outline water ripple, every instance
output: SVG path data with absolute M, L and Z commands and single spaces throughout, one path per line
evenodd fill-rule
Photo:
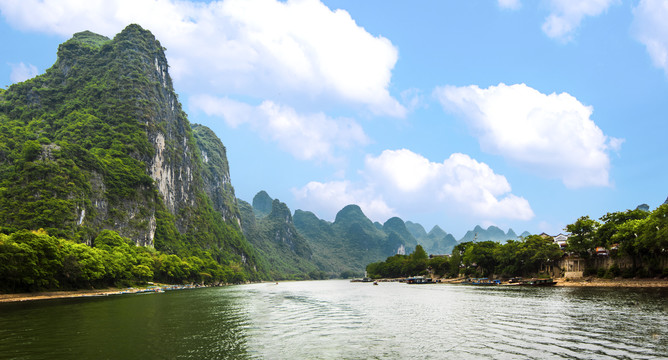
M 341 281 L 317 281 L 274 284 L 258 284 L 150 295 L 56 301 L 27 304 L 0 304 L 0 357 L 28 359 L 88 358 L 203 359 L 527 359 L 663 359 L 668 352 L 668 293 L 664 290 L 612 289 L 524 288 L 490 288 L 443 285 L 414 286 L 396 283 L 383 283 L 379 286 Z

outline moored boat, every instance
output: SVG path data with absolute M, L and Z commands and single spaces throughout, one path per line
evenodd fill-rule
M 414 277 L 410 277 L 406 278 L 406 283 L 409 284 L 432 284 L 435 282 L 430 278 L 429 278 L 422 276 L 412 276 Z
M 498 285 L 500 284 L 500 280 L 491 280 L 488 278 L 470 278 L 460 283 L 462 284 L 469 285 L 489 286 L 494 285 Z
M 556 283 L 557 282 L 550 278 L 535 278 L 531 279 L 523 280 L 520 284 L 520 285 L 525 286 L 552 286 L 556 284 Z

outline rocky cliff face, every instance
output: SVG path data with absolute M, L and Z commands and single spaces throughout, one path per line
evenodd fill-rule
M 312 260 L 313 252 L 311 247 L 295 227 L 290 210 L 286 204 L 276 199 L 271 199 L 266 192 L 261 191 L 257 197 L 263 201 L 253 202 L 262 208 L 257 209 L 242 200 L 238 200 L 240 206 L 242 226 L 245 235 L 262 256 L 271 275 L 275 278 L 290 278 L 294 279 L 319 278 L 314 272 L 318 273 L 318 268 Z M 266 213 L 267 199 L 271 206 L 270 212 Z M 257 216 L 258 210 L 264 215 Z
M 111 229 L 143 246 L 155 246 L 165 251 L 186 254 L 202 250 L 210 251 L 220 261 L 239 261 L 252 268 L 254 260 L 253 250 L 239 230 L 240 218 L 229 174 L 224 146 L 211 130 L 198 125 L 193 132 L 174 90 L 163 48 L 151 33 L 137 25 L 130 25 L 112 39 L 88 32 L 78 33 L 59 47 L 57 61 L 45 74 L 11 87 L 0 94 L 0 189 L 12 184 L 12 191 L 0 191 L 0 223 L 9 230 L 24 228 L 45 228 L 49 233 L 88 242 L 103 229 Z
M 205 126 L 196 124 L 192 124 L 193 134 L 199 150 L 202 167 L 204 190 L 212 202 L 214 209 L 222 215 L 224 221 L 241 226 L 241 221 L 237 201 L 231 181 L 225 147 L 212 130 Z

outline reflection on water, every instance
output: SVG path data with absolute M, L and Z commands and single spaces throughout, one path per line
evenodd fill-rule
M 494 358 L 513 359 L 542 358 L 623 359 L 659 359 L 668 355 L 668 289 L 548 288 L 475 287 L 451 285 L 411 285 L 382 282 L 380 286 L 342 281 L 317 281 L 249 285 L 221 288 L 89 299 L 58 300 L 0 305 L 0 358 L 44 359 L 65 358 L 152 358 L 233 359 L 256 358 L 282 359 L 395 358 Z
M 170 359 L 175 358 L 198 359 L 235 359 L 244 358 L 246 338 L 244 328 L 248 317 L 234 294 L 221 294 L 220 289 L 203 289 L 199 291 L 177 291 L 160 294 L 148 294 L 79 299 L 65 299 L 9 304 L 0 304 L 0 358 L 43 359 L 130 359 L 134 358 L 151 359 Z

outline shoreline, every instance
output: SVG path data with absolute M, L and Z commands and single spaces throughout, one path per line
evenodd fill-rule
M 663 288 L 668 287 L 668 279 L 605 279 L 589 277 L 584 278 L 570 279 L 562 278 L 554 279 L 558 283 L 554 286 L 569 287 L 607 287 L 630 288 Z
M 668 288 L 668 279 L 657 279 L 653 278 L 647 279 L 622 279 L 624 278 L 607 279 L 592 277 L 585 277 L 581 278 L 555 278 L 556 284 L 553 286 L 560 287 L 604 287 L 627 288 Z M 441 279 L 441 284 L 459 284 L 464 278 L 456 278 L 454 279 Z
M 87 290 L 57 291 L 26 293 L 0 294 L 0 303 L 7 303 L 44 300 L 71 298 L 96 297 L 118 295 L 157 292 L 205 287 L 208 286 L 180 285 L 158 285 L 152 287 L 95 289 Z M 616 279 L 582 278 L 573 279 L 557 278 L 555 287 L 604 287 L 627 288 L 668 288 L 668 279 Z M 443 279 L 441 284 L 456 284 L 459 279 Z
M 167 291 L 208 287 L 201 285 L 156 285 L 158 286 L 146 287 L 114 288 L 83 290 L 59 291 L 51 291 L 28 293 L 22 293 L 0 294 L 0 303 L 6 303 L 45 300 L 71 298 L 97 297 L 117 295 L 145 293 L 159 293 Z

